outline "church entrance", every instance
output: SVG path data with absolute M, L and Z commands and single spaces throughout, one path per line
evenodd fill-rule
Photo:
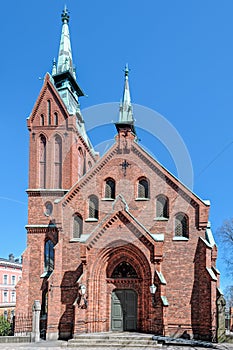
M 112 331 L 135 331 L 137 328 L 137 294 L 134 290 L 130 289 L 117 289 L 112 292 L 111 305 L 111 327 Z
M 136 331 L 147 332 L 151 327 L 151 321 L 150 319 L 151 303 L 149 303 L 149 310 L 146 309 L 145 305 L 150 299 L 151 271 L 146 257 L 139 249 L 132 244 L 120 245 L 102 251 L 98 259 L 93 260 L 93 268 L 90 275 L 90 280 L 94 283 L 89 285 L 88 306 L 93 312 L 90 317 L 90 322 L 87 329 L 88 332 L 102 332 L 115 331 L 113 332 Z

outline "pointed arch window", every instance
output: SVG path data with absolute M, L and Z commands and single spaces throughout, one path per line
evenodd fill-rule
M 44 252 L 44 268 L 45 272 L 50 273 L 54 270 L 54 244 L 51 240 L 47 240 L 45 243 Z
M 91 195 L 89 198 L 89 218 L 92 219 L 98 219 L 99 215 L 99 206 L 98 199 L 95 195 Z
M 44 135 L 41 135 L 39 141 L 40 139 L 39 150 L 39 180 L 40 188 L 46 188 L 46 139 Z
M 115 267 L 115 268 L 111 276 L 111 278 L 138 278 L 138 276 L 135 270 L 131 264 L 127 262 L 124 261 Z
M 181 213 L 178 213 L 175 217 L 175 236 L 178 237 L 183 237 L 188 238 L 189 234 L 188 229 L 188 218 L 185 214 Z
M 86 161 L 83 151 L 81 147 L 79 147 L 78 150 L 78 159 L 79 157 L 78 161 L 79 177 L 81 177 L 85 174 L 86 170 Z
M 87 170 L 85 169 L 87 169 L 86 162 L 86 151 L 84 152 L 83 161 L 83 176 L 85 174 Z
M 40 122 L 41 126 L 44 126 L 45 122 L 44 121 L 44 116 L 45 115 L 41 114 Z
M 138 198 L 142 199 L 149 198 L 149 187 L 148 180 L 146 178 L 142 178 L 138 180 Z
M 105 184 L 105 198 L 111 199 L 115 199 L 115 180 L 114 180 L 110 178 L 108 179 L 106 179 Z
M 48 121 L 48 125 L 51 125 L 51 102 L 49 99 L 47 102 L 47 111 Z
M 54 114 L 54 123 L 57 127 L 58 125 L 58 114 L 56 111 Z
M 62 186 L 62 140 L 60 136 L 56 135 L 55 137 L 54 154 L 54 188 L 61 188 Z
M 169 217 L 168 204 L 168 199 L 167 197 L 163 195 L 159 195 L 156 200 L 156 217 L 159 218 L 167 218 Z
M 45 216 L 50 216 L 52 214 L 53 210 L 53 206 L 51 202 L 46 202 L 45 205 L 45 213 L 44 211 Z
M 83 220 L 81 215 L 80 214 L 76 214 L 74 215 L 73 224 L 73 238 L 80 238 L 83 232 Z

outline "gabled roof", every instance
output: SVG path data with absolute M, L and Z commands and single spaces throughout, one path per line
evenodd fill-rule
M 57 103 L 59 108 L 62 112 L 65 119 L 66 119 L 70 116 L 69 115 L 63 102 L 60 96 L 51 80 L 52 80 L 52 78 L 49 73 L 47 73 L 44 80 L 44 83 L 41 89 L 39 96 L 36 101 L 36 102 L 28 119 L 28 126 L 30 130 L 30 125 L 33 121 L 36 115 L 47 90 L 49 90 L 53 96 Z
M 155 159 L 140 146 L 137 142 L 133 142 L 130 151 L 135 155 L 145 162 L 145 164 L 149 167 L 159 176 L 170 186 L 177 191 L 179 190 L 179 195 L 181 196 L 190 203 L 195 206 L 201 205 L 208 208 L 209 204 L 201 199 L 189 189 L 164 167 Z M 108 164 L 108 163 L 114 156 L 114 155 L 119 153 L 118 143 L 115 143 L 99 161 L 70 189 L 62 199 L 61 198 L 63 206 L 66 206 L 75 196 L 88 182 L 92 180 L 95 175 L 104 167 Z
M 155 235 L 152 235 L 149 230 L 134 217 L 130 212 L 127 204 L 125 200 L 122 195 L 118 195 L 113 204 L 112 211 L 108 214 L 106 216 L 86 238 L 85 244 L 87 245 L 87 249 L 89 250 L 96 245 L 99 240 L 104 236 L 106 231 L 111 227 L 114 222 L 118 221 L 122 224 L 126 225 L 129 230 L 135 235 L 135 238 L 139 239 L 148 249 L 150 251 L 150 255 L 151 261 L 154 261 L 155 252 L 154 251 L 155 247 L 154 244 L 156 240 Z
M 141 146 L 138 143 L 134 142 L 132 146 L 131 150 L 143 160 L 144 160 L 146 164 L 160 176 L 166 179 L 166 181 L 169 185 L 175 189 L 179 188 L 179 194 L 183 196 L 185 198 L 191 199 L 194 201 L 204 205 L 209 208 L 209 201 L 205 200 L 203 200 L 199 197 L 193 192 L 174 175 L 167 169 L 157 160 L 154 158 Z

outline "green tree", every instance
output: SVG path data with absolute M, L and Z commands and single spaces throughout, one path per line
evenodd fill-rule
M 11 331 L 11 324 L 3 317 L 5 316 L 0 316 L 0 336 L 6 336 L 10 335 Z

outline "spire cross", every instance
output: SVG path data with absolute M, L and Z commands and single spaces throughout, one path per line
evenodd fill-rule
M 69 16 L 68 11 L 66 5 L 65 6 L 61 16 L 63 24 L 64 22 L 68 23 L 69 21 Z
M 125 77 L 128 77 L 129 73 L 128 63 L 127 65 L 126 63 L 124 71 L 125 73 Z
M 127 168 L 132 164 L 128 163 L 125 159 L 120 165 L 122 168 L 124 175 L 125 176 L 126 176 L 126 172 Z

